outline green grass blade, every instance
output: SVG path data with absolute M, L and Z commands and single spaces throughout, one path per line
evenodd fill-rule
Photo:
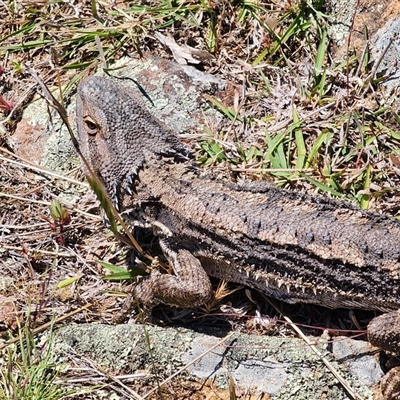
M 204 97 L 209 101 L 221 112 L 228 117 L 232 121 L 236 120 L 240 122 L 243 122 L 243 118 L 233 110 L 229 108 L 227 108 L 224 104 L 214 97 L 206 95 Z
M 56 286 L 58 289 L 66 287 L 72 284 L 78 280 L 83 276 L 81 275 L 77 275 L 79 276 L 75 276 L 67 278 L 59 282 Z
M 319 151 L 323 143 L 327 141 L 330 142 L 329 138 L 333 137 L 332 136 L 332 132 L 326 131 L 321 133 L 318 137 L 309 154 L 305 162 L 304 166 L 305 168 L 309 168 L 313 163 L 314 159 L 316 155 Z
M 371 165 L 368 165 L 365 172 L 364 184 L 363 187 L 364 191 L 369 193 L 370 192 L 371 180 L 371 175 L 372 169 Z M 369 207 L 370 199 L 370 195 L 364 192 L 361 196 L 360 203 L 360 207 L 363 209 L 368 209 Z
M 118 237 L 118 227 L 116 223 L 115 218 L 111 209 L 109 205 L 109 201 L 107 196 L 103 188 L 99 186 L 96 180 L 90 176 L 86 176 L 88 182 L 90 186 L 96 195 L 105 213 L 110 224 L 110 228 L 114 235 Z
M 302 131 L 299 127 L 298 129 L 295 129 L 295 141 L 297 149 L 297 153 L 296 168 L 301 170 L 304 166 L 307 152 L 303 135 Z M 299 117 L 295 106 L 293 104 L 292 109 L 292 114 L 293 120 L 295 124 L 299 124 Z
M 342 194 L 336 190 L 331 187 L 320 182 L 304 174 L 300 173 L 301 176 L 305 179 L 324 192 L 330 193 L 335 196 L 340 197 L 342 196 Z
M 321 39 L 320 43 L 318 47 L 317 53 L 315 61 L 315 71 L 316 77 L 320 75 L 323 69 L 323 65 L 326 55 L 328 40 L 327 30 L 323 30 Z
M 119 273 L 126 272 L 126 269 L 122 267 L 112 264 L 102 261 L 97 261 L 102 267 L 114 273 Z
M 118 280 L 116 281 L 125 280 L 130 280 L 137 276 L 142 275 L 147 275 L 147 273 L 144 269 L 138 268 L 127 269 L 119 266 L 102 261 L 97 261 L 102 267 L 114 273 L 111 275 L 103 276 L 102 279 L 105 280 Z

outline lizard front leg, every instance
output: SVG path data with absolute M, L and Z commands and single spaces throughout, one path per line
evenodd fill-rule
M 171 265 L 175 275 L 162 274 L 157 271 L 152 272 L 151 276 L 146 278 L 134 287 L 133 291 L 136 298 L 143 305 L 145 309 L 150 309 L 158 304 L 163 303 L 183 307 L 195 307 L 203 304 L 210 300 L 213 294 L 212 287 L 209 278 L 198 259 L 186 249 L 167 239 L 160 239 L 160 245 L 164 254 Z

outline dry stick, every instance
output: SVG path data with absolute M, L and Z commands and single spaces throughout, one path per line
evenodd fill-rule
M 348 54 L 350 47 L 351 43 L 351 39 L 354 28 L 355 20 L 357 13 L 358 8 L 359 10 L 359 0 L 357 0 L 355 5 L 354 7 L 354 11 L 352 14 L 351 19 L 351 23 L 349 29 L 349 33 L 348 37 L 347 42 L 346 54 Z M 350 76 L 350 63 L 349 61 L 350 57 L 346 57 L 346 80 L 347 78 L 346 84 L 347 92 L 347 96 L 349 96 L 349 90 L 350 86 L 349 82 Z
M 40 204 L 48 206 L 52 204 L 48 201 L 44 201 L 36 200 L 19 196 L 9 194 L 1 192 L 0 193 L 0 197 L 3 197 L 10 198 L 27 202 L 32 203 Z M 101 220 L 101 217 L 98 216 L 93 214 L 88 213 L 74 207 L 72 207 L 72 211 L 74 211 L 81 214 L 89 217 L 96 220 Z
M 358 395 L 350 385 L 339 373 L 329 361 L 322 354 L 317 348 L 309 339 L 290 319 L 290 318 L 282 314 L 282 312 L 275 305 L 272 301 L 265 297 L 266 302 L 267 300 L 275 310 L 282 315 L 285 320 L 291 327 L 307 344 L 311 349 L 323 362 L 329 370 L 335 377 L 353 399 L 358 400 L 365 400 L 360 396 Z
M 88 184 L 68 177 L 63 175 L 58 174 L 43 167 L 35 165 L 31 163 L 27 160 L 22 157 L 16 155 L 12 153 L 6 149 L 0 147 L 0 151 L 22 160 L 24 162 L 20 162 L 1 156 L 0 154 L 0 160 L 22 167 L 28 169 L 39 172 L 43 174 L 51 176 L 71 183 L 80 185 L 86 187 L 90 186 Z M 36 202 L 39 204 L 47 205 L 51 205 L 50 202 L 41 202 L 30 199 L 23 198 L 13 195 L 7 194 L 0 192 L 0 196 L 13 198 L 21 200 L 32 202 Z M 67 204 L 63 201 L 60 201 L 74 211 L 83 215 L 88 216 L 94 219 L 101 220 L 101 217 L 88 213 L 71 206 Z
M 58 256 L 66 258 L 75 257 L 77 256 L 73 253 L 72 254 L 59 252 L 55 252 L 43 250 L 40 249 L 40 250 L 33 249 L 32 251 L 37 252 L 39 252 L 44 255 L 53 256 Z M 20 247 L 6 245 L 2 245 L 2 248 L 9 250 L 21 251 L 22 248 Z M 29 251 L 31 251 L 30 248 Z
M 144 398 L 142 397 L 127 386 L 119 379 L 116 377 L 109 375 L 106 376 L 110 377 L 108 378 L 115 382 L 127 391 L 131 395 L 137 400 L 144 400 Z
M 50 202 L 47 201 L 30 199 L 23 197 L 0 192 L 0 197 L 4 197 L 13 199 L 18 200 L 25 201 L 29 201 L 29 203 L 32 203 L 44 205 L 50 205 Z
M 301 330 L 287 317 L 283 316 L 288 323 L 296 332 L 307 344 L 311 349 L 323 362 L 329 370 L 335 377 L 348 393 L 353 399 L 360 400 L 365 400 L 358 394 L 354 390 L 347 381 L 347 380 L 343 378 L 335 368 L 322 354 L 317 348 Z
M 315 114 L 319 113 L 323 110 L 331 107 L 336 104 L 335 100 L 322 107 L 310 112 L 300 119 L 299 122 L 300 123 L 305 121 Z M 294 123 L 290 122 L 293 120 L 291 119 L 287 119 L 279 123 L 268 129 L 268 132 L 273 133 L 277 132 L 282 129 L 287 128 L 285 127 Z
M 369 40 L 367 37 L 367 40 L 364 46 L 362 54 L 361 54 L 359 63 L 356 71 L 355 72 L 354 76 L 358 77 L 361 73 L 361 70 L 363 63 L 364 58 L 367 52 L 368 50 L 369 52 Z
M 83 156 L 79 148 L 79 145 L 72 131 L 65 108 L 60 103 L 48 89 L 42 80 L 38 76 L 34 70 L 26 65 L 26 69 L 40 86 L 43 92 L 43 95 L 45 99 L 50 105 L 56 109 L 65 125 L 66 126 L 75 149 L 83 162 L 91 177 L 98 187 L 102 189 L 103 196 L 107 203 L 107 204 L 113 215 L 123 228 L 131 243 L 139 253 L 148 259 L 153 260 L 151 256 L 145 253 L 128 228 L 113 205 L 106 193 L 102 184 L 96 175 L 95 175 L 86 159 Z M 120 239 L 118 232 L 113 233 Z
M 397 35 L 396 33 L 392 35 L 387 44 L 381 53 L 380 56 L 374 65 L 374 66 L 371 72 L 365 81 L 370 83 L 373 79 L 374 79 L 379 67 L 382 62 L 384 57 L 393 43 Z M 362 94 L 362 96 L 365 96 L 369 85 L 367 85 Z
M 56 320 L 48 322 L 41 326 L 32 330 L 33 335 L 43 331 L 56 324 L 74 315 L 79 313 L 84 310 L 92 306 L 92 304 L 90 303 L 84 306 L 65 315 L 56 319 Z M 20 337 L 19 336 L 15 338 L 8 341 L 4 344 L 0 346 L 0 351 L 12 344 L 16 343 L 20 341 Z
M 153 375 L 146 373 L 137 373 L 139 374 L 123 375 L 119 375 L 115 376 L 115 378 L 123 380 L 143 379 L 146 378 L 150 377 Z M 78 383 L 84 383 L 88 381 L 88 378 L 84 377 L 80 377 L 82 378 L 71 378 L 66 381 L 69 383 L 75 384 Z M 90 381 L 97 382 L 104 382 L 105 379 L 108 379 L 108 377 L 102 375 L 98 377 L 90 377 Z M 70 368 L 70 370 L 74 372 L 78 371 L 82 370 L 77 368 Z M 85 371 L 86 370 L 82 368 L 83 371 L 84 370 Z M 85 358 L 82 359 L 85 360 Z
M 21 230 L 25 230 L 29 227 L 30 228 L 47 227 L 48 226 L 48 222 L 41 222 L 43 223 L 32 224 L 28 226 L 24 225 L 18 225 L 4 224 L 0 224 L 0 229 L 10 229 Z
M 127 386 L 123 383 L 120 381 L 121 377 L 117 376 L 114 376 L 108 373 L 100 367 L 92 360 L 85 357 L 80 358 L 83 360 L 91 366 L 96 373 L 100 374 L 103 379 L 105 378 L 111 380 L 119 385 L 123 388 L 136 400 L 144 400 L 141 396 Z M 76 381 L 75 379 L 73 380 L 68 380 L 68 382 L 72 382 Z
M 17 157 L 24 162 L 23 163 L 0 156 L 0 160 L 23 167 L 29 169 L 60 179 L 67 181 L 71 183 L 86 187 L 90 186 L 87 183 L 76 180 L 63 175 L 58 174 L 45 168 L 38 165 L 35 165 L 26 160 L 21 157 Z M 0 151 L 4 152 L 13 156 L 16 157 L 16 155 L 1 147 L 0 146 Z
M 219 346 L 230 338 L 231 338 L 234 333 L 235 332 L 231 332 L 231 333 L 221 340 L 216 344 L 186 365 L 160 383 L 158 387 L 154 388 L 142 397 L 145 399 L 151 394 L 155 392 L 157 390 L 163 385 L 167 383 L 182 372 L 191 365 L 209 353 L 217 347 Z
M 142 397 L 130 388 L 120 381 L 120 379 L 116 376 L 111 375 L 105 371 L 100 367 L 92 360 L 91 359 L 83 358 L 86 362 L 88 362 L 93 369 L 97 372 L 101 374 L 108 379 L 112 380 L 126 390 L 136 400 L 144 400 L 143 397 Z

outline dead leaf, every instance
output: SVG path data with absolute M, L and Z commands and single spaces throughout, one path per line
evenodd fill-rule
M 155 37 L 162 43 L 169 48 L 173 56 L 178 63 L 184 65 L 188 63 L 194 64 L 198 64 L 205 60 L 208 60 L 214 57 L 210 53 L 204 50 L 199 50 L 189 46 L 185 45 L 178 45 L 172 36 L 165 36 L 158 32 L 155 32 Z

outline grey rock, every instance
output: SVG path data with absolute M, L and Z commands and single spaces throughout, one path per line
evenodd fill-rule
M 217 111 L 209 106 L 202 96 L 206 94 L 216 94 L 225 88 L 225 81 L 189 66 L 184 66 L 159 58 L 150 58 L 139 60 L 124 57 L 109 69 L 108 75 L 123 79 L 124 85 L 131 86 L 143 100 L 144 105 L 160 120 L 169 128 L 181 135 L 190 136 L 203 134 L 204 126 L 217 123 L 221 118 Z M 25 109 L 22 120 L 18 125 L 15 134 L 7 138 L 8 144 L 16 153 L 48 168 L 53 171 L 62 172 L 67 171 L 76 166 L 77 157 L 69 134 L 55 110 L 51 110 L 42 98 L 38 97 Z M 75 131 L 75 97 L 68 93 L 67 111 L 72 129 Z M 104 72 L 100 71 L 96 75 L 105 76 Z
M 374 60 L 380 61 L 377 71 L 379 75 L 385 75 L 386 77 L 382 84 L 386 89 L 385 93 L 386 101 L 390 104 L 394 104 L 398 112 L 400 109 L 400 103 L 398 94 L 398 90 L 400 85 L 400 54 L 399 50 L 400 46 L 400 16 L 399 16 L 393 20 L 388 21 L 374 36 L 373 41 L 373 50 L 372 55 Z
M 353 374 L 357 376 L 360 382 L 364 385 L 374 385 L 380 382 L 383 376 L 383 375 L 376 352 L 368 342 L 352 340 L 348 338 L 334 338 L 332 346 L 332 352 L 335 358 L 345 364 Z
M 273 394 L 278 394 L 287 381 L 288 379 L 288 375 L 285 370 L 289 365 L 289 363 L 281 363 L 272 357 L 268 357 L 264 360 L 250 359 L 240 364 L 238 368 L 233 372 L 233 376 L 240 388 L 244 388 L 248 390 L 252 393 L 260 394 L 264 393 Z
M 72 353 L 83 356 L 111 373 L 124 373 L 137 374 L 138 378 L 135 390 L 139 390 L 140 385 L 148 385 L 156 374 L 161 380 L 178 371 L 204 353 L 203 357 L 187 367 L 182 374 L 187 374 L 187 378 L 202 381 L 211 378 L 217 388 L 226 389 L 232 376 L 237 393 L 257 394 L 268 393 L 274 400 L 283 399 L 348 399 L 346 392 L 335 380 L 319 358 L 301 340 L 290 338 L 283 338 L 234 333 L 229 339 L 210 351 L 220 341 L 223 336 L 206 335 L 182 328 L 165 328 L 143 325 L 121 325 L 113 326 L 98 324 L 69 325 L 60 329 L 55 338 L 54 356 L 59 362 Z M 372 399 L 372 394 L 366 384 L 362 384 L 357 377 L 347 372 L 347 367 L 335 361 L 325 349 L 326 345 L 322 344 L 318 347 L 358 393 L 366 399 Z M 369 368 L 369 364 L 365 364 L 365 368 Z
M 345 45 L 349 35 L 352 20 L 355 10 L 354 8 L 357 3 L 357 0 L 331 0 L 328 1 L 330 8 L 330 14 L 331 18 L 328 30 L 330 36 L 337 46 L 341 46 Z

